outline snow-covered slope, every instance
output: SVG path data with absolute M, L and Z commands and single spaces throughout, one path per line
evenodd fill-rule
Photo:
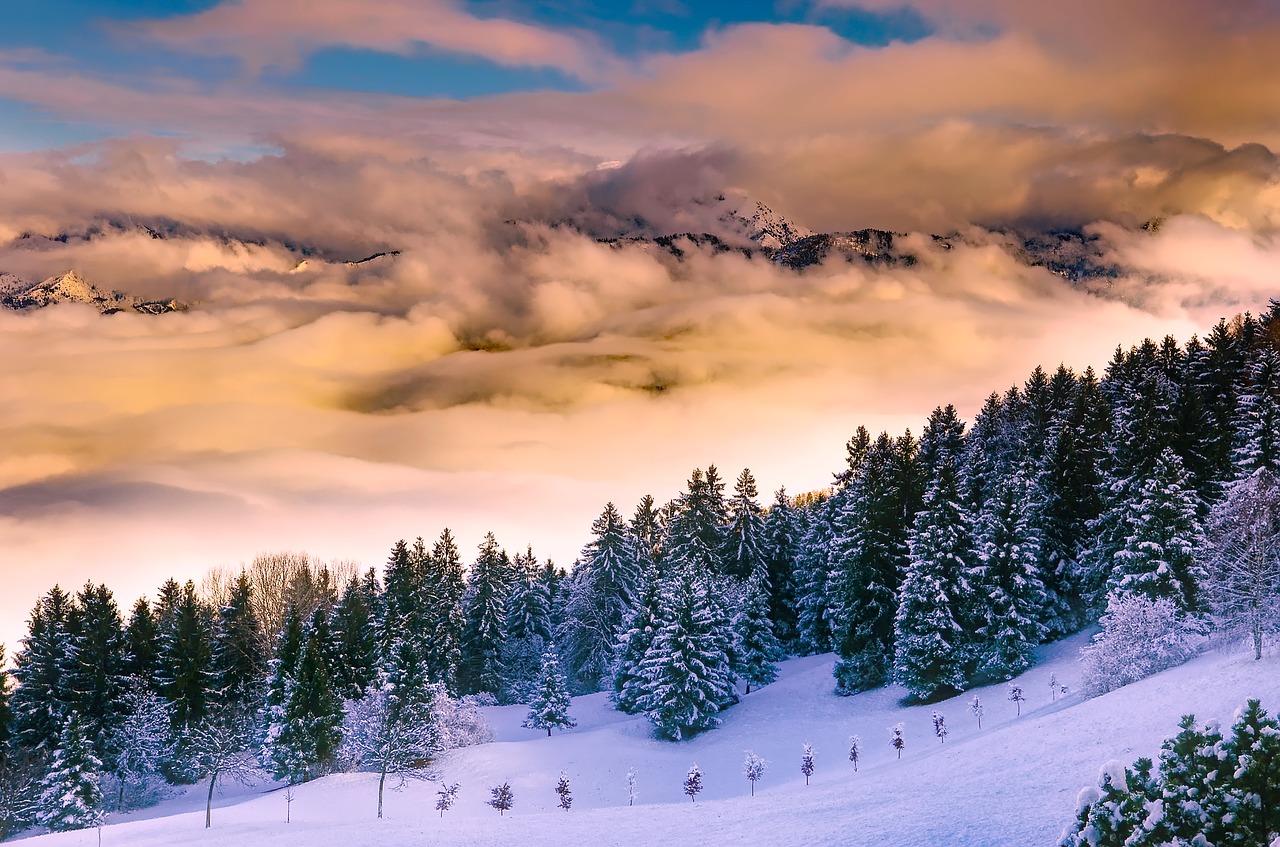
M 73 303 L 90 305 L 107 314 L 128 310 L 149 314 L 157 314 L 185 310 L 187 306 L 175 300 L 150 301 L 116 292 L 104 293 L 73 269 L 62 275 L 50 277 L 40 282 L 29 283 L 14 275 L 6 273 L 0 274 L 0 305 L 15 310 L 37 309 L 64 303 Z
M 779 682 L 751 694 L 726 714 L 723 727 L 683 744 L 652 740 L 645 722 L 614 712 L 601 694 L 574 700 L 577 729 L 551 737 L 519 726 L 524 710 L 516 706 L 489 709 L 495 742 L 449 753 L 440 764 L 442 778 L 463 784 L 457 807 L 441 818 L 433 810 L 435 785 L 420 782 L 387 797 L 386 819 L 375 820 L 375 776 L 342 774 L 297 787 L 291 823 L 285 824 L 285 801 L 281 791 L 231 789 L 214 812 L 214 829 L 203 831 L 203 788 L 105 828 L 102 844 L 153 847 L 172 844 L 391 847 L 403 845 L 763 845 L 887 845 L 924 847 L 1052 845 L 1073 813 L 1076 795 L 1107 759 L 1154 755 L 1184 712 L 1227 722 L 1247 697 L 1260 697 L 1271 712 L 1280 707 L 1280 660 L 1253 661 L 1246 653 L 1210 653 L 1183 666 L 1090 701 L 1073 693 L 1050 700 L 1049 678 L 1076 689 L 1078 649 L 1087 639 L 1080 635 L 1042 649 L 1041 664 L 1018 679 L 1028 700 L 1018 718 L 1003 685 L 976 690 L 986 708 L 981 731 L 967 705 L 974 692 L 931 706 L 900 707 L 901 689 L 883 689 L 846 699 L 833 695 L 830 655 L 786 661 Z M 752 749 L 771 763 L 752 798 L 741 765 L 745 749 Z M 515 793 L 515 808 L 503 818 L 484 804 L 491 786 L 509 780 Z M 706 789 L 694 804 L 682 794 L 681 784 L 690 763 L 698 762 Z M 27 843 L 38 845 L 96 844 L 96 832 L 46 835 Z M 569 812 L 558 810 L 553 787 L 562 769 L 570 778 L 575 803 Z M 805 741 L 817 749 L 817 769 L 808 787 L 798 766 Z M 890 725 L 904 722 L 907 747 L 900 762 L 888 744 Z M 848 736 L 861 735 L 864 756 L 856 774 L 847 759 Z M 931 712 L 943 713 L 951 733 L 943 745 L 933 736 Z M 637 773 L 639 803 L 629 809 L 625 775 L 630 767 Z

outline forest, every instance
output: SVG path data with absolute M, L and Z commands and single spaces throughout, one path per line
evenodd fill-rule
M 341 770 L 372 770 L 393 781 L 420 773 L 441 750 L 486 740 L 478 705 L 527 703 L 529 729 L 550 732 L 573 725 L 569 696 L 606 690 L 620 711 L 647 716 L 657 737 L 678 741 L 717 727 L 721 713 L 754 689 L 771 684 L 783 656 L 835 653 L 834 688 L 849 695 L 895 682 L 921 703 L 1017 675 L 1031 665 L 1035 647 L 1102 621 L 1090 678 L 1100 691 L 1124 683 L 1143 657 L 1113 661 L 1122 649 L 1165 642 L 1170 662 L 1187 637 L 1242 637 L 1258 655 L 1280 621 L 1280 301 L 1267 312 L 1220 321 L 1204 338 L 1152 340 L 1116 351 L 1104 372 L 1034 369 L 1023 384 L 990 395 L 969 424 L 949 405 L 936 407 L 919 434 L 856 431 L 846 444 L 846 461 L 819 490 L 762 500 L 750 469 L 729 482 L 714 465 L 692 471 L 681 492 L 663 503 L 648 495 L 627 516 L 610 502 L 593 522 L 577 560 L 563 568 L 527 549 L 510 555 L 490 532 L 467 558 L 447 528 L 432 540 L 396 541 L 381 569 L 325 562 L 304 554 L 264 554 L 242 569 L 213 571 L 200 584 L 170 580 L 123 611 L 108 586 L 89 583 L 71 593 L 56 585 L 36 601 L 10 674 L 0 675 L 0 838 L 37 824 L 56 830 L 97 825 L 104 813 L 152 802 L 169 785 L 236 778 L 257 767 L 291 784 Z

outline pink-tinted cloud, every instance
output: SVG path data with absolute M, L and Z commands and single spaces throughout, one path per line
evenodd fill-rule
M 425 45 L 445 51 L 475 56 L 509 67 L 553 67 L 583 80 L 598 80 L 619 69 L 619 63 L 589 33 L 560 31 L 502 18 L 484 18 L 472 15 L 450 0 L 226 0 L 217 6 L 197 14 L 152 21 L 140 27 L 146 35 L 173 47 L 210 54 L 236 56 L 255 72 L 267 67 L 293 66 L 315 50 L 339 45 L 408 55 Z

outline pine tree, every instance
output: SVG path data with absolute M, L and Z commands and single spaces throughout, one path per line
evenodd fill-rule
M 506 811 L 511 809 L 514 803 L 514 795 L 509 784 L 505 782 L 500 785 L 496 786 L 491 789 L 491 799 L 486 803 L 500 812 L 500 817 Z
M 568 811 L 572 804 L 572 796 L 567 775 L 561 771 L 555 790 L 559 798 L 558 805 L 563 810 Z
M 727 574 L 744 580 L 766 565 L 767 552 L 763 511 L 758 502 L 758 491 L 754 477 L 749 469 L 744 469 L 736 480 L 734 496 L 729 503 L 729 522 L 725 532 L 721 559 Z
M 103 764 L 95 754 L 85 726 L 80 717 L 73 712 L 62 731 L 44 782 L 38 819 L 40 824 L 54 831 L 65 831 L 99 826 L 105 817 L 105 806 L 101 788 Z
M 560 670 L 558 657 L 554 649 L 549 647 L 542 657 L 542 665 L 535 696 L 530 706 L 530 710 L 522 726 L 529 728 L 545 729 L 549 738 L 555 728 L 567 729 L 576 726 L 576 722 L 569 714 L 570 702 L 565 678 Z
M 1141 594 L 1151 599 L 1170 599 L 1184 611 L 1193 612 L 1199 609 L 1199 582 L 1202 576 L 1194 554 L 1202 539 L 1202 529 L 1198 516 L 1199 504 L 1180 460 L 1171 450 L 1166 449 L 1159 457 L 1152 474 L 1136 491 L 1125 522 L 1126 536 L 1121 547 L 1115 554 L 1115 567 L 1111 579 L 1111 592 Z
M 696 803 L 696 795 L 702 791 L 702 774 L 696 762 L 689 767 L 683 786 L 684 793 L 691 798 L 691 801 Z
M 686 566 L 701 574 L 723 573 L 721 554 L 723 550 L 722 528 L 726 522 L 726 511 L 723 499 L 723 487 L 712 465 L 704 476 L 701 470 L 695 469 L 687 483 L 687 491 L 675 502 L 664 541 L 665 560 L 672 566 Z
M 337 662 L 333 665 L 335 689 L 343 699 L 352 700 L 358 699 L 377 677 L 379 653 L 375 610 L 377 602 L 376 592 L 372 590 L 368 580 L 353 577 L 345 588 L 338 603 L 334 609 L 331 630 Z
M 976 659 L 981 671 L 993 678 L 1010 679 L 1031 666 L 1034 650 L 1046 633 L 1046 627 L 1039 621 L 1039 612 L 1049 602 L 1038 571 L 1040 555 L 1040 537 L 1032 514 L 1034 495 L 1025 473 L 1020 470 L 998 485 L 979 518 L 977 546 L 979 568 L 976 572 L 974 596 L 980 612 Z
M 212 653 L 212 612 L 198 599 L 194 584 L 188 581 L 175 599 L 171 624 L 161 629 L 160 671 L 159 678 L 161 692 L 171 705 L 175 729 L 179 730 L 200 721 L 206 715 L 213 686 L 211 663 Z
M 634 540 L 627 525 L 610 502 L 592 525 L 593 540 L 584 548 L 570 586 L 566 612 L 565 634 L 568 663 L 573 670 L 576 688 L 586 693 L 598 690 L 603 679 L 607 677 L 618 637 L 625 622 L 634 609 L 640 589 L 641 574 Z
M 984 707 L 980 700 L 979 695 L 975 693 L 970 703 L 970 710 L 977 720 L 978 728 L 981 729 L 981 723 L 984 712 Z
M 653 642 L 660 625 L 661 613 L 661 584 L 656 566 L 651 564 L 647 572 L 636 607 L 624 626 L 624 632 L 619 636 L 613 663 L 613 699 L 619 710 L 630 715 L 641 711 L 638 703 L 647 681 L 640 675 L 641 665 Z
M 71 648 L 63 678 L 71 700 L 70 708 L 77 714 L 87 737 L 93 740 L 95 752 L 99 759 L 109 762 L 115 753 L 106 742 L 122 720 L 122 697 L 129 684 L 125 663 L 127 646 L 119 611 L 107 586 L 87 583 L 77 595 L 78 625 L 71 639 Z
M 661 736 L 677 741 L 719 724 L 717 714 L 731 696 L 730 658 L 725 648 L 725 634 L 717 630 L 718 621 L 709 585 L 690 565 L 680 566 L 663 585 L 660 626 L 637 674 L 645 681 L 636 705 L 649 718 Z
M 788 647 L 794 645 L 798 637 L 797 622 L 795 571 L 800 539 L 798 515 L 783 487 L 775 493 L 775 498 L 764 518 L 764 548 L 771 591 L 769 616 L 774 628 L 774 632 L 780 643 Z
M 218 702 L 222 705 L 247 711 L 256 711 L 261 704 L 263 694 L 261 685 L 266 672 L 266 652 L 261 640 L 261 629 L 253 605 L 253 589 L 247 573 L 242 570 L 230 589 L 230 594 L 219 612 L 211 650 L 211 680 Z
M 1280 829 L 1280 724 L 1265 711 L 1257 699 L 1250 699 L 1243 708 L 1237 711 L 1230 741 L 1225 745 L 1227 766 L 1231 771 L 1231 779 L 1225 792 L 1227 807 L 1231 816 L 1230 831 L 1235 843 L 1265 845 Z
M 810 744 L 806 743 L 803 746 L 802 754 L 801 771 L 806 780 L 806 785 L 808 785 L 811 777 L 815 769 L 814 762 L 814 750 Z
M 463 600 L 464 627 L 461 639 L 461 663 L 459 667 L 459 689 L 468 693 L 488 692 L 495 694 L 501 690 L 502 680 L 501 656 L 506 605 L 507 565 L 492 533 L 488 533 L 479 548 Z
M 10 752 L 10 746 L 13 740 L 12 729 L 13 717 L 10 705 L 10 700 L 12 693 L 9 675 L 5 661 L 5 645 L 0 643 L 0 766 L 4 763 Z
M 1131 770 L 1117 761 L 1107 762 L 1100 771 L 1098 787 L 1082 789 L 1078 802 L 1077 821 L 1064 832 L 1058 847 L 1126 847 L 1150 813 L 1147 804 L 1156 799 L 1150 772 L 1153 763 L 1147 759 L 1139 759 Z
M 769 591 L 767 571 L 764 561 L 757 561 L 754 571 L 744 587 L 743 604 L 734 622 L 740 649 L 739 675 L 746 682 L 748 694 L 753 684 L 759 687 L 773 682 L 778 676 L 775 663 L 783 658 L 782 649 L 774 635 L 772 624 L 769 618 Z
M 830 497 L 822 497 L 807 508 L 803 520 L 805 526 L 798 543 L 795 568 L 797 619 L 797 648 L 805 655 L 824 652 L 831 648 L 831 630 L 828 618 L 829 601 L 828 564 L 833 538 L 833 503 Z
M 551 605 L 548 585 L 540 576 L 537 561 L 530 548 L 525 555 L 516 555 L 514 563 L 519 575 L 513 588 L 506 614 L 502 663 L 505 675 L 503 692 L 506 703 L 528 702 L 533 695 L 541 665 L 541 657 L 552 638 Z
M 37 602 L 29 621 L 29 630 L 21 649 L 14 657 L 14 676 L 19 684 L 11 700 L 15 735 L 18 745 L 29 751 L 50 751 L 56 748 L 63 724 L 70 708 L 68 693 L 64 677 L 71 654 L 70 620 L 74 612 L 70 597 L 56 586 Z
M 158 668 L 159 648 L 159 633 L 157 624 L 149 603 L 146 598 L 139 598 L 133 606 L 125 632 L 127 648 L 125 658 L 125 674 L 132 678 L 134 685 L 143 685 L 154 688 Z
M 926 497 L 924 510 L 918 516 L 910 541 L 909 563 L 900 590 L 894 633 L 896 649 L 894 664 L 895 679 L 919 699 L 927 699 L 962 689 L 965 685 L 964 666 L 970 640 L 961 623 L 959 614 L 969 589 L 965 578 L 971 573 L 973 552 L 966 519 L 957 502 L 953 469 L 945 464 Z
M 935 710 L 932 714 L 932 720 L 935 736 L 944 744 L 949 733 L 945 723 L 945 716 Z
M 1236 477 L 1245 477 L 1260 469 L 1265 469 L 1274 474 L 1280 473 L 1280 351 L 1264 348 L 1256 352 L 1243 380 L 1233 423 L 1234 435 L 1232 458 Z
M 751 796 L 754 796 L 754 786 L 757 781 L 762 778 L 763 774 L 767 767 L 767 762 L 752 751 L 748 749 L 745 753 L 744 766 L 744 774 L 749 781 L 751 786 Z
M 462 657 L 461 642 L 464 627 L 463 600 L 466 588 L 460 553 L 450 531 L 446 527 L 434 544 L 428 562 L 427 583 L 431 606 L 428 612 L 428 631 L 431 635 L 427 644 L 427 667 L 429 680 L 444 684 L 449 692 L 456 692 L 459 686 L 458 677 Z
M 849 759 L 853 766 L 855 772 L 857 772 L 862 751 L 861 747 L 862 743 L 860 736 L 851 734 L 850 738 Z
M 1015 703 L 1017 712 L 1017 716 L 1020 716 L 1021 703 L 1026 701 L 1021 686 L 1011 683 L 1008 686 L 1008 695 L 1007 699 Z
M 890 741 L 891 746 L 897 753 L 897 758 L 901 759 L 902 753 L 905 748 L 904 727 L 901 722 L 889 728 L 891 734 Z
M 1159 838 L 1172 843 L 1177 838 L 1188 844 L 1198 835 L 1205 837 L 1213 844 L 1229 843 L 1224 817 L 1228 812 L 1224 786 L 1229 782 L 1224 765 L 1228 757 L 1221 734 L 1214 725 L 1197 728 L 1194 715 L 1184 715 L 1179 724 L 1180 732 L 1164 743 L 1160 757 L 1160 797 L 1164 814 L 1153 834 L 1152 841 L 1158 843 Z
M 307 635 L 298 663 L 296 675 L 288 687 L 280 722 L 266 744 L 275 777 L 295 782 L 308 780 L 324 772 L 333 764 L 342 739 L 341 728 L 343 716 L 342 704 L 334 690 L 323 659 L 323 644 L 314 631 Z

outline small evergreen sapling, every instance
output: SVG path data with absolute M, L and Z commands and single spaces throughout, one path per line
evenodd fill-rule
M 850 736 L 850 740 L 849 759 L 853 765 L 855 772 L 857 772 L 859 763 L 861 756 L 861 740 L 860 736 L 855 734 Z
M 287 824 L 291 823 L 291 805 L 295 797 L 295 789 L 293 783 L 285 786 L 283 793 L 283 796 L 286 801 L 286 822 Z
M 508 781 L 491 789 L 492 798 L 486 803 L 499 811 L 501 816 L 508 810 L 512 808 L 514 801 L 514 795 Z
M 445 784 L 442 783 L 442 787 L 437 791 L 437 800 L 435 805 L 435 809 L 440 812 L 441 819 L 445 811 L 451 809 L 456 800 L 460 785 L 459 783 Z
M 971 711 L 977 719 L 978 727 L 981 730 L 982 719 L 984 711 L 984 708 L 977 694 L 975 693 L 969 706 Z
M 696 795 L 702 791 L 702 774 L 697 764 L 693 763 L 690 767 L 683 785 L 683 790 L 686 795 L 690 796 L 692 802 L 696 802 Z
M 936 711 L 932 713 L 933 726 L 936 737 L 944 744 L 948 734 L 948 730 L 945 723 L 945 717 L 940 713 Z
M 751 795 L 754 796 L 754 785 L 762 776 L 767 767 L 767 762 L 752 751 L 745 751 L 744 768 L 744 774 L 751 784 Z
M 634 806 L 637 795 L 637 785 L 636 774 L 634 768 L 629 768 L 627 775 L 627 779 L 629 806 Z
M 567 775 L 562 771 L 556 784 L 555 791 L 559 797 L 558 806 L 567 812 L 570 808 L 573 800 Z
M 902 753 L 905 747 L 904 730 L 904 726 L 901 722 L 889 728 L 891 735 L 891 745 L 897 752 L 898 759 L 901 759 Z
M 549 647 L 542 656 L 542 666 L 531 708 L 522 726 L 528 728 L 545 729 L 549 738 L 555 728 L 566 729 L 576 727 L 576 720 L 569 715 L 570 699 L 565 678 L 560 670 L 558 657 L 554 649 Z
M 814 771 L 814 750 L 810 744 L 806 743 L 803 745 L 801 771 L 804 775 L 806 779 L 806 785 L 809 784 L 810 778 Z
M 1017 711 L 1017 716 L 1020 716 L 1021 703 L 1026 700 L 1023 694 L 1021 687 L 1010 682 L 1008 689 L 1008 699 L 1016 703 Z
M 1051 695 L 1051 701 L 1056 701 L 1056 697 L 1058 693 L 1058 684 L 1056 678 L 1056 674 L 1051 673 L 1049 684 Z

